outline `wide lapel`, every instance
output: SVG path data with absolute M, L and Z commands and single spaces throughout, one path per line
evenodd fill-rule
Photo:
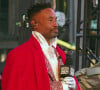
M 34 37 L 32 34 L 31 37 L 29 41 L 31 44 L 32 42 L 32 46 L 36 48 L 37 53 L 38 52 L 37 56 L 39 54 L 40 55 L 40 59 L 42 63 L 44 68 L 46 69 L 45 58 L 44 54 L 43 53 L 42 49 L 39 43 Z M 34 51 L 33 50 L 33 52 L 34 52 Z
M 31 47 L 33 55 L 33 57 L 34 61 L 33 59 L 34 66 L 35 70 L 34 68 L 35 72 L 35 76 L 37 81 L 36 82 L 38 86 L 38 88 L 42 88 L 38 90 L 42 90 L 41 89 L 43 90 L 44 86 L 45 88 L 45 83 L 47 85 L 45 89 L 48 90 L 50 89 L 49 78 L 46 65 L 45 60 L 44 53 L 43 55 L 42 49 L 40 45 L 36 39 L 35 39 L 33 35 L 32 34 L 29 40 L 29 44 L 33 45 Z

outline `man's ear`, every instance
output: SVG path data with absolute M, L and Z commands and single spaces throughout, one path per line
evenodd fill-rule
M 37 24 L 35 20 L 31 20 L 31 22 L 30 22 L 32 27 L 35 29 L 39 28 L 38 27 L 38 22 Z
M 30 22 L 32 26 L 34 26 L 35 28 L 36 24 L 36 21 L 35 20 L 31 20 L 31 22 Z

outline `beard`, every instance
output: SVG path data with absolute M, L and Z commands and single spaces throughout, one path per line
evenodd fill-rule
M 49 38 L 50 36 L 50 39 L 55 38 L 58 36 L 58 29 L 51 29 L 50 32 L 49 36 L 50 34 Z

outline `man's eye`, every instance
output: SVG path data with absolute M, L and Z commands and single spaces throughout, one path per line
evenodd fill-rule
M 54 20 L 49 20 L 51 22 Z

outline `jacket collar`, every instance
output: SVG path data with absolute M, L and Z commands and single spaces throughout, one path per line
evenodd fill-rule
M 42 49 L 39 43 L 31 33 L 31 36 L 29 40 L 30 44 L 31 42 L 33 46 L 38 49 L 41 49 L 42 52 Z M 57 46 L 56 48 L 64 63 L 65 63 L 66 57 L 65 53 Z
M 35 48 L 40 49 L 41 47 L 39 43 L 31 33 L 31 35 L 29 41 Z

